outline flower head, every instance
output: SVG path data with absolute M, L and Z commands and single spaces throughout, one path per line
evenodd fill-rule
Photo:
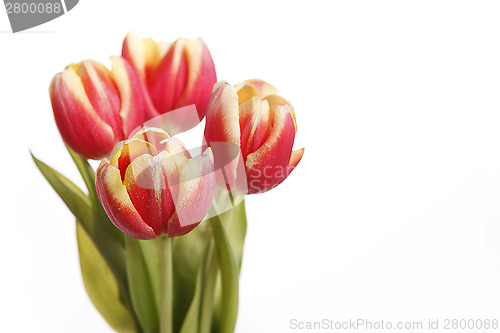
M 146 110 L 145 97 L 139 89 L 140 81 L 136 73 L 123 57 L 111 57 L 112 69 L 111 73 L 105 66 L 95 61 L 89 60 L 67 66 L 63 72 L 56 74 L 50 85 L 50 96 L 56 123 L 63 139 L 70 148 L 86 158 L 99 159 L 109 155 L 116 143 L 126 138 L 132 131 L 144 121 Z
M 131 237 L 142 239 L 156 238 L 163 234 L 172 237 L 186 234 L 199 224 L 210 208 L 215 192 L 215 180 L 213 158 L 210 148 L 194 159 L 179 140 L 172 138 L 162 130 L 154 128 L 147 128 L 136 133 L 132 139 L 118 143 L 109 160 L 103 159 L 96 173 L 96 187 L 99 198 L 107 214 L 116 227 Z
M 248 80 L 234 87 L 223 81 L 216 84 L 208 108 L 205 135 L 206 143 L 214 149 L 215 160 L 217 165 L 232 164 L 228 171 L 226 183 L 232 187 L 236 186 L 240 192 L 257 193 L 268 191 L 281 183 L 292 171 L 296 167 L 303 155 L 304 149 L 292 151 L 295 135 L 297 129 L 294 110 L 289 102 L 277 94 L 277 89 L 263 80 Z M 239 144 L 240 150 L 238 158 L 233 158 L 234 152 L 227 151 L 231 146 L 223 143 Z
M 205 117 L 207 105 L 210 98 L 213 86 L 216 82 L 216 74 L 214 64 L 207 46 L 201 38 L 189 39 L 179 38 L 174 43 L 156 42 L 150 38 L 140 39 L 133 33 L 129 33 L 123 43 L 122 54 L 132 65 L 147 87 L 156 112 L 147 118 L 151 118 L 192 104 L 196 105 L 199 121 Z

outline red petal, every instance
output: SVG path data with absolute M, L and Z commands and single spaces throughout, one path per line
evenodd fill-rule
M 101 118 L 112 127 L 115 135 L 118 140 L 124 140 L 121 117 L 119 116 L 120 106 L 120 98 L 116 87 L 111 77 L 111 73 L 101 64 L 95 61 L 90 60 L 86 60 L 78 64 L 70 66 L 77 74 L 80 78 L 84 87 L 86 93 L 94 109 Z
M 168 237 L 173 237 L 183 235 L 190 231 L 203 220 L 211 206 L 215 193 L 215 177 L 212 151 L 208 148 L 204 153 L 192 159 L 187 160 L 184 164 L 180 173 L 179 181 L 180 183 L 178 200 L 175 204 L 176 208 L 176 214 L 169 222 L 167 232 Z
M 137 128 L 141 126 L 148 118 L 158 115 L 152 104 L 147 93 L 145 86 L 131 66 L 123 57 L 110 57 L 112 65 L 112 69 L 111 73 L 120 95 L 121 103 L 120 116 L 123 121 L 123 131 L 126 138 Z
M 129 236 L 140 239 L 152 239 L 157 237 L 153 229 L 144 222 L 133 205 L 120 178 L 119 170 L 109 164 L 107 160 L 103 160 L 96 172 L 96 188 L 98 196 L 109 218 L 116 227 Z
M 305 148 L 303 148 L 298 150 L 292 151 L 291 157 L 289 165 L 289 174 L 291 173 L 298 164 L 302 158 L 305 150 Z
M 134 133 L 133 139 L 137 139 L 142 140 L 148 142 L 154 146 L 158 152 L 165 149 L 165 143 L 164 141 L 170 138 L 167 132 L 161 129 L 152 127 L 148 127 L 140 130 L 135 134 Z
M 149 85 L 149 89 L 152 101 L 159 113 L 162 114 L 172 110 L 176 108 L 176 103 L 180 98 L 185 88 L 187 80 L 188 65 L 183 54 L 185 41 L 184 39 L 178 39 L 169 50 L 160 63 L 152 77 Z
M 237 172 L 238 164 L 240 159 L 240 128 L 239 119 L 238 96 L 235 88 L 221 80 L 215 87 L 208 108 L 204 137 L 205 141 L 212 149 L 215 160 L 215 170 L 224 170 L 225 176 L 217 179 L 218 185 L 228 184 L 232 187 L 237 187 L 237 185 L 240 173 Z
M 185 89 L 183 94 L 177 103 L 175 108 L 179 108 L 188 105 L 195 104 L 197 109 L 200 121 L 206 116 L 207 110 L 207 106 L 209 102 L 214 85 L 217 81 L 216 75 L 215 66 L 210 53 L 206 45 L 202 39 L 191 39 L 186 42 L 185 56 L 189 65 L 189 71 Z
M 239 119 L 241 131 L 241 150 L 244 158 L 255 151 L 265 142 L 269 135 L 272 128 L 271 124 L 269 104 L 265 101 L 263 101 L 257 97 L 254 97 L 239 106 Z
M 288 170 L 295 134 L 295 127 L 290 107 L 286 105 L 276 107 L 275 111 L 274 124 L 272 131 L 265 143 L 257 150 L 248 156 L 246 161 L 246 165 L 249 193 L 259 193 L 267 191 L 280 184 L 289 174 Z
M 174 177 L 177 178 L 177 170 L 168 175 L 162 164 L 162 160 L 166 153 L 164 152 L 154 157 L 147 154 L 141 156 L 135 159 L 128 167 L 125 176 L 124 184 L 134 206 L 142 218 L 154 231 L 158 236 L 164 226 L 165 226 L 175 210 L 174 202 L 177 198 L 177 193 L 172 193 L 170 187 L 168 180 Z
M 50 95 L 56 123 L 63 139 L 73 150 L 87 158 L 99 159 L 108 155 L 112 150 L 119 137 L 116 137 L 112 126 L 106 123 L 98 114 L 93 107 L 86 93 L 82 82 L 74 70 L 70 68 L 55 76 L 50 85 Z
M 111 155 L 109 164 L 119 169 L 120 171 L 122 182 L 125 178 L 125 174 L 128 167 L 131 163 L 133 161 L 140 156 L 146 154 L 152 155 L 154 156 L 158 154 L 156 148 L 148 142 L 138 139 L 134 138 L 134 139 L 121 142 L 116 146 Z
M 161 114 L 193 104 L 195 104 L 198 112 L 199 120 L 203 119 L 212 90 L 216 80 L 215 68 L 210 54 L 204 42 L 200 39 L 178 39 L 169 50 L 157 68 L 149 84 L 149 89 L 153 102 L 155 106 Z
M 146 84 L 148 81 L 166 52 L 169 45 L 163 42 L 157 43 L 152 38 L 139 39 L 135 33 L 129 32 L 123 41 L 122 52 L 122 56 L 129 62 L 139 75 L 139 76 Z

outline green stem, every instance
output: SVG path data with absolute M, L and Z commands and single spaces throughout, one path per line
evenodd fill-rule
M 160 247 L 161 251 L 160 255 L 161 269 L 160 291 L 161 295 L 160 312 L 160 333 L 173 333 L 173 313 L 172 309 L 173 299 L 173 277 L 172 254 L 172 248 L 171 239 L 166 236 L 160 236 Z
M 238 269 L 228 235 L 222 224 L 221 215 L 213 217 L 211 225 L 212 234 L 215 241 L 220 267 L 222 283 L 222 300 L 221 333 L 234 333 L 238 310 Z
M 204 284 L 200 314 L 200 333 L 210 333 L 211 331 L 213 314 L 214 309 L 215 295 L 215 290 L 218 272 L 218 265 L 217 254 L 216 256 L 213 242 L 210 242 L 209 251 L 206 259 L 208 264 L 208 266 L 204 272 L 205 276 L 204 280 Z

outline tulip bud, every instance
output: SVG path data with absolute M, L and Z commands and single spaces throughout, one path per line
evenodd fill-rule
M 221 160 L 232 165 L 226 175 L 225 184 L 238 187 L 237 192 L 245 192 L 250 194 L 266 192 L 280 184 L 292 171 L 296 167 L 303 155 L 304 149 L 292 151 L 296 131 L 297 127 L 293 108 L 289 102 L 276 94 L 277 89 L 263 80 L 249 80 L 234 87 L 223 81 L 216 84 L 208 106 L 207 119 L 205 130 L 205 142 L 213 148 L 216 165 Z M 240 155 L 230 161 L 227 157 L 235 154 L 227 151 L 232 146 L 220 143 L 238 144 L 240 148 Z M 246 181 L 245 187 L 240 184 L 243 177 Z M 246 174 L 242 177 L 240 170 Z
M 95 61 L 87 60 L 77 64 L 71 64 L 63 72 L 56 75 L 53 79 L 50 86 L 50 95 L 56 123 L 63 139 L 74 151 L 88 158 L 96 159 L 107 155 L 113 148 L 116 143 L 124 138 L 120 116 L 120 97 L 118 91 L 109 71 L 102 65 Z
M 109 160 L 103 159 L 96 172 L 96 188 L 98 196 L 108 216 L 115 226 L 129 236 L 140 239 L 152 239 L 164 234 L 169 237 L 182 236 L 197 226 L 206 215 L 212 203 L 215 193 L 215 181 L 213 156 L 210 148 L 196 158 L 191 158 L 190 154 L 179 140 L 172 138 L 161 129 L 147 128 L 138 132 L 129 140 L 119 143 L 112 152 Z
M 87 60 L 77 64 L 71 64 L 61 73 L 56 74 L 50 85 L 50 94 L 55 120 L 62 137 L 68 146 L 84 157 L 94 159 L 99 159 L 108 155 L 113 149 L 116 143 L 126 138 L 131 131 L 143 123 L 148 106 L 143 92 L 139 89 L 141 82 L 134 70 L 122 57 L 111 57 L 112 71 L 108 71 L 103 65 L 95 61 Z
M 209 51 L 202 39 L 186 39 L 180 38 L 173 43 L 169 44 L 161 42 L 157 43 L 150 38 L 140 40 L 134 33 L 129 33 L 124 40 L 122 54 L 132 65 L 147 86 L 158 116 L 192 104 L 196 105 L 198 116 L 200 121 L 206 116 L 206 109 L 213 87 L 216 82 L 216 76 L 214 64 Z M 150 114 L 149 118 L 154 117 Z

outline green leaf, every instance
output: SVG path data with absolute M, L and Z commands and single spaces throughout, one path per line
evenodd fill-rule
M 157 333 L 159 330 L 159 308 L 158 304 L 159 300 L 158 296 L 160 295 L 158 282 L 159 272 L 159 260 L 155 264 L 153 261 L 159 257 L 159 253 L 153 245 L 146 243 L 155 242 L 155 240 L 139 240 L 126 236 L 126 262 L 128 279 L 131 298 L 134 310 L 145 333 Z
M 65 177 L 44 163 L 40 161 L 31 154 L 32 157 L 36 165 L 48 182 L 54 189 L 77 219 L 86 229 L 91 226 L 93 219 L 93 213 L 90 201 L 86 195 L 75 185 Z
M 174 265 L 177 272 L 180 275 L 184 278 L 194 283 L 196 280 L 197 274 L 205 256 L 207 245 L 211 237 L 209 226 L 204 220 L 193 230 L 189 233 L 181 237 L 176 237 L 172 239 Z
M 246 232 L 247 222 L 246 218 L 245 203 L 243 199 L 241 202 L 229 211 L 221 215 L 222 224 L 229 237 L 232 249 L 237 263 L 238 271 L 238 277 L 242 261 L 244 243 Z M 212 302 L 214 305 L 214 313 L 212 327 L 212 332 L 216 332 L 220 331 L 220 326 L 223 315 L 222 302 L 223 304 L 222 285 L 221 276 L 219 275 L 216 279 L 216 284 L 212 295 L 209 296 L 213 298 Z M 199 333 L 209 333 L 207 329 L 202 327 L 202 331 Z
M 68 147 L 67 148 L 85 183 L 88 190 L 90 202 L 95 214 L 98 215 L 99 219 L 108 224 L 107 226 L 102 226 L 102 228 L 107 228 L 109 232 L 120 244 L 124 249 L 125 243 L 125 239 L 123 233 L 118 229 L 112 225 L 107 216 L 99 200 L 96 192 L 95 181 L 95 175 L 94 171 L 86 159 L 76 153 Z
M 117 233 L 117 228 L 111 223 L 106 215 L 96 213 L 96 208 L 92 206 L 92 203 L 86 195 L 75 185 L 65 177 L 55 170 L 39 160 L 32 155 L 33 160 L 46 179 L 58 194 L 85 230 L 109 265 L 117 278 L 122 289 L 126 293 L 126 276 L 123 239 L 124 235 L 120 232 Z M 102 208 L 101 204 L 97 202 L 98 205 Z
M 88 295 L 95 307 L 113 329 L 121 333 L 133 333 L 137 332 L 133 317 L 129 310 L 123 302 L 120 293 L 119 287 L 115 277 L 109 268 L 106 262 L 97 249 L 94 244 L 80 224 L 77 221 L 77 236 L 81 270 L 84 284 Z
M 213 297 L 210 296 L 214 293 L 215 281 L 218 272 L 217 257 L 215 253 L 213 242 L 209 242 L 206 247 L 202 265 L 199 266 L 196 282 L 195 292 L 179 333 L 195 333 L 200 332 L 201 327 L 204 326 L 210 329 L 213 312 Z
M 185 317 L 181 328 L 179 333 L 194 333 L 198 332 L 199 326 L 200 305 L 201 301 L 202 291 L 203 286 L 202 269 L 200 269 L 197 276 L 197 280 L 195 292 L 194 296 L 191 302 L 191 304 Z
M 172 238 L 172 249 L 174 272 L 174 304 L 173 308 L 174 314 L 174 331 L 179 331 L 183 324 L 183 320 L 187 313 L 191 305 L 191 301 L 195 295 L 197 283 L 197 278 L 200 268 L 203 264 L 206 253 L 207 245 L 211 238 L 209 225 L 204 221 L 189 233 L 181 237 Z
M 89 192 L 89 197 L 92 203 L 96 202 L 98 201 L 97 196 L 95 189 L 95 175 L 94 171 L 86 159 L 82 157 L 73 151 L 67 146 L 66 147 L 70 154 L 82 177 L 84 181 Z
M 33 160 L 46 179 L 60 197 L 76 218 L 113 273 L 119 286 L 122 296 L 131 308 L 131 303 L 128 289 L 127 274 L 125 264 L 125 253 L 124 236 L 111 222 L 103 210 L 102 206 L 98 200 L 93 202 L 75 185 L 65 177 L 55 170 L 39 160 L 32 155 Z M 89 166 L 84 173 L 84 178 L 91 188 L 95 193 L 95 185 L 89 180 L 94 171 L 88 170 Z M 82 161 L 77 159 L 75 163 L 84 165 Z M 85 160 L 84 163 L 89 164 Z

